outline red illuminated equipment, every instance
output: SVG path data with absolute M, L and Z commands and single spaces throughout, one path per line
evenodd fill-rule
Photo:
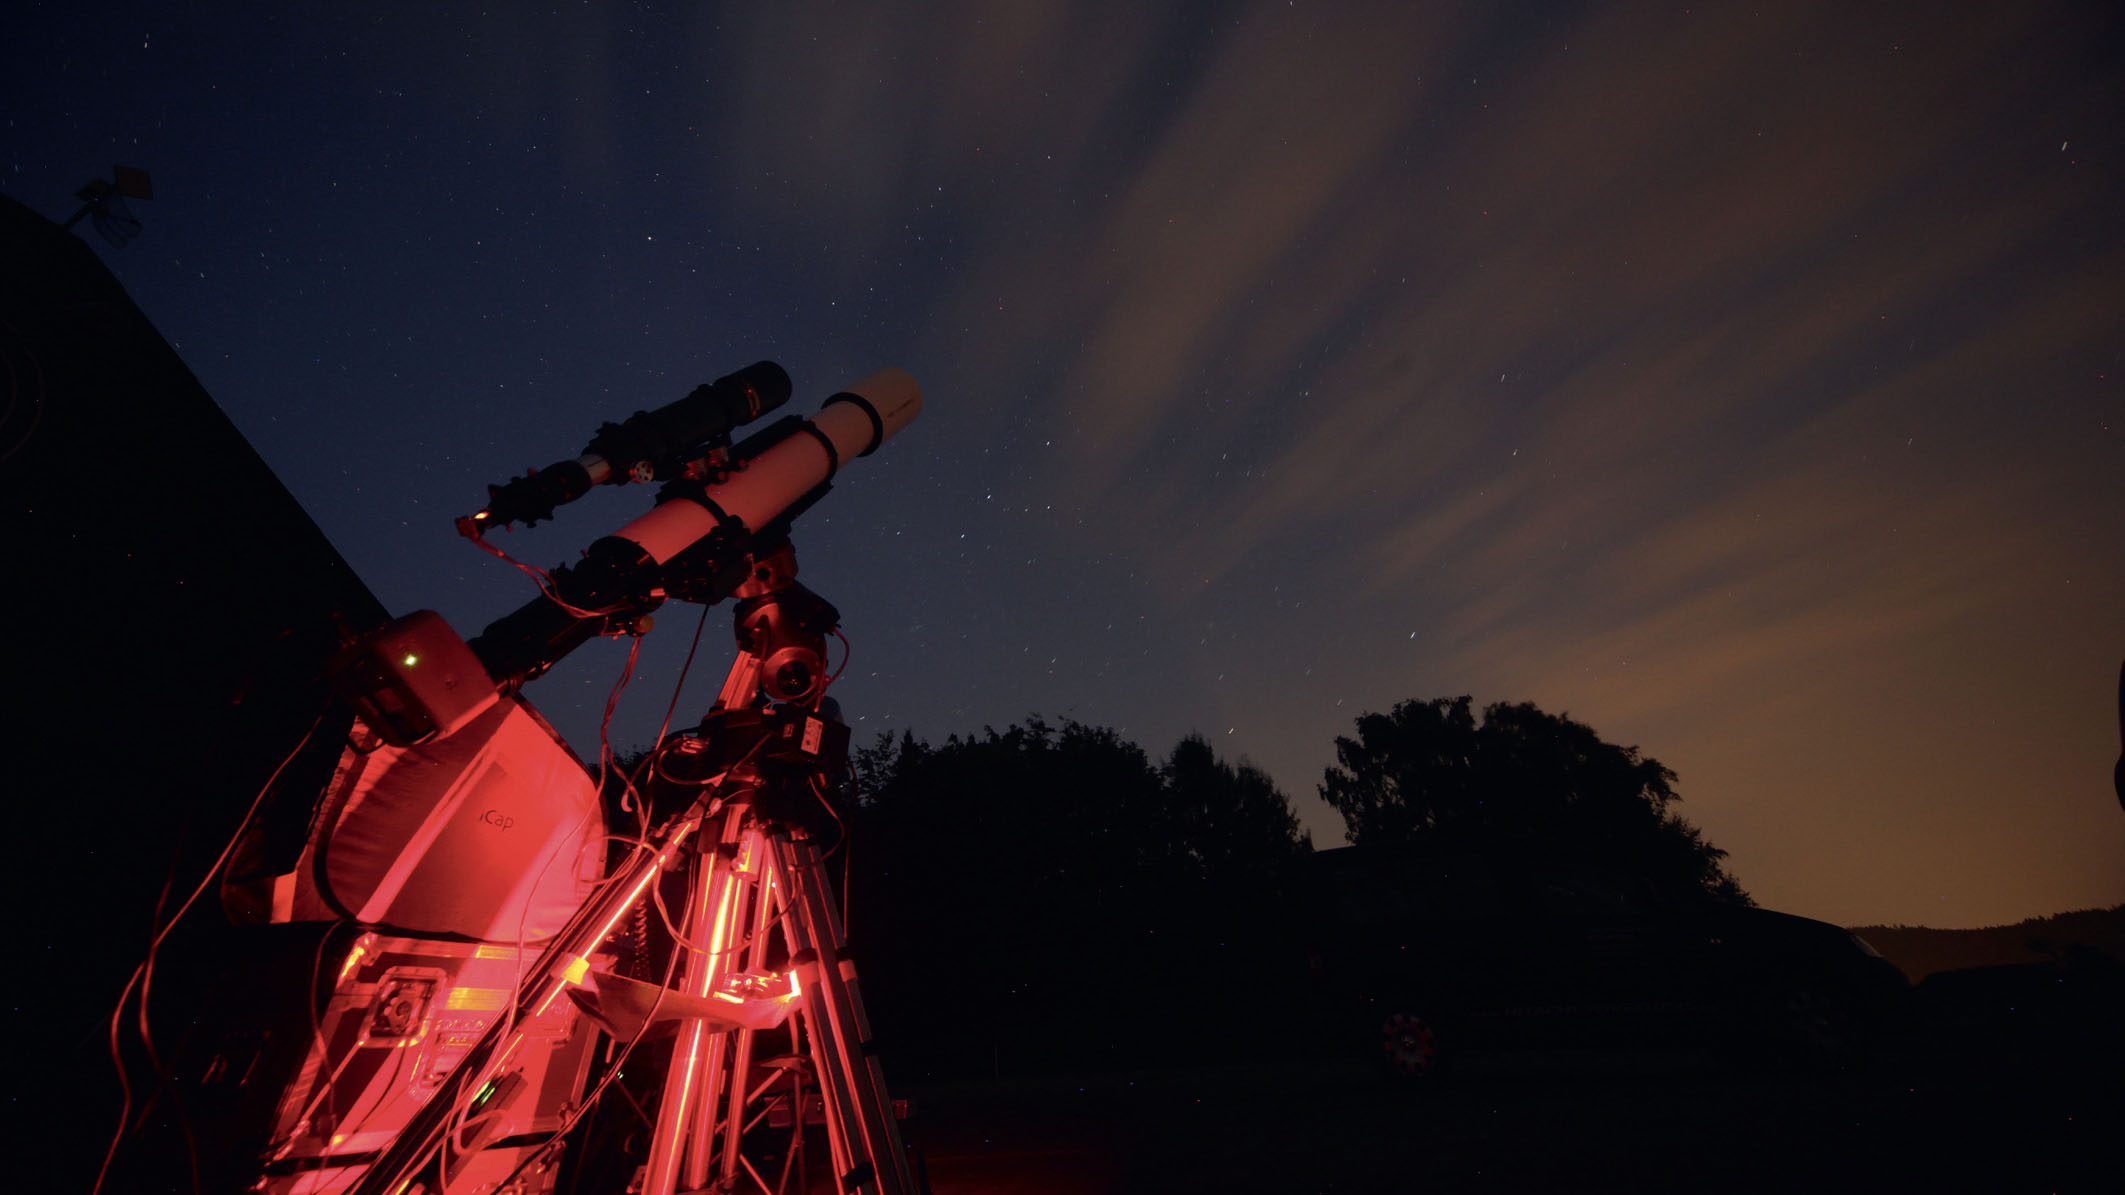
M 259 922 L 340 923 L 316 947 L 307 1046 L 277 1099 L 250 1191 L 368 1195 L 727 1190 L 803 1187 L 805 1110 L 822 1105 L 836 1190 L 896 1195 L 915 1190 L 819 846 L 837 820 L 826 798 L 828 777 L 845 769 L 849 732 L 827 699 L 826 637 L 837 633 L 838 612 L 798 583 L 788 524 L 825 492 L 838 467 L 873 450 L 920 411 L 920 390 L 906 373 L 886 369 L 831 399 L 814 419 L 788 418 L 733 447 L 722 430 L 635 472 L 673 477 L 651 512 L 594 545 L 582 564 L 541 575 L 542 596 L 465 643 L 434 613 L 418 612 L 348 648 L 335 663 L 336 690 L 355 721 L 293 867 L 275 876 L 253 867 L 223 892 L 231 913 Z M 644 634 L 648 612 L 670 596 L 707 604 L 733 597 L 740 650 L 716 702 L 697 728 L 668 736 L 625 782 L 627 815 L 614 829 L 588 772 L 517 690 L 591 636 Z M 740 422 L 780 371 L 764 363 L 716 384 L 717 418 Z M 641 1107 L 649 1128 L 590 1139 L 602 1115 L 635 1116 Z M 640 449 L 642 415 L 592 443 Z M 513 494 L 523 521 L 563 488 Z M 489 510 L 459 522 L 475 540 L 498 521 Z M 794 1126 L 788 1140 L 763 1130 L 776 1122 Z
M 505 691 L 541 674 L 578 645 L 599 634 L 626 633 L 668 596 L 710 605 L 727 598 L 746 577 L 758 546 L 784 540 L 791 522 L 824 495 L 841 466 L 872 451 L 914 419 L 921 409 L 921 389 L 906 372 L 888 367 L 830 398 L 813 418 L 785 417 L 733 447 L 710 447 L 704 455 L 682 464 L 649 513 L 591 545 L 578 565 L 555 568 L 543 596 L 489 626 L 471 645 Z M 459 529 L 478 542 L 492 517 L 486 510 L 459 520 Z
M 395 1195 L 428 1174 L 451 1175 L 462 1123 L 508 1110 L 470 1112 L 492 1086 L 522 1075 L 518 1090 L 533 1091 L 522 1059 L 544 1053 L 546 1079 L 564 1070 L 565 1043 L 553 1036 L 554 1013 L 579 1006 L 611 1036 L 607 1077 L 585 1100 L 594 1101 L 638 1043 L 664 1027 L 677 1030 L 661 1085 L 650 1101 L 657 1109 L 646 1153 L 602 1173 L 645 1195 L 745 1184 L 779 1192 L 801 1154 L 801 1141 L 786 1149 L 773 1179 L 747 1155 L 747 1135 L 777 1107 L 802 1109 L 804 1084 L 816 1083 L 824 1105 L 829 1153 L 839 1190 L 895 1195 L 915 1189 L 842 934 L 837 905 L 813 831 L 831 818 L 824 781 L 845 762 L 848 732 L 823 709 L 825 636 L 839 619 L 832 608 L 795 582 L 794 554 L 786 547 L 755 565 L 735 612 L 743 646 L 715 705 L 696 730 L 670 736 L 641 764 L 639 798 L 663 818 L 524 968 L 507 1001 L 383 1149 L 362 1154 L 363 1177 L 342 1189 L 362 1195 Z M 607 943 L 635 918 L 667 869 L 687 866 L 684 922 L 661 978 L 651 982 L 617 973 L 600 962 Z M 551 1152 L 525 1156 L 505 1183 L 559 1162 L 558 1134 Z M 783 1053 L 760 1058 L 761 1034 Z
M 381 1148 L 388 1146 L 450 1076 L 483 1033 L 507 1008 L 524 960 L 516 947 L 368 933 L 362 934 L 338 961 L 337 982 L 317 1022 L 318 1043 L 276 1106 L 271 1147 L 254 1190 L 278 1195 L 347 1189 Z M 494 1190 L 511 1171 L 533 1165 L 563 1126 L 583 1087 L 597 1038 L 595 1026 L 570 1005 L 562 1002 L 525 1022 L 514 1065 L 489 1080 L 467 1106 L 457 1128 L 451 1189 Z
M 595 485 L 670 480 L 685 473 L 689 459 L 727 444 L 730 431 L 785 403 L 792 390 L 787 373 L 773 361 L 763 361 L 694 390 L 687 397 L 652 412 L 640 410 L 621 424 L 604 423 L 577 459 L 556 462 L 544 470 L 533 470 L 503 485 L 491 486 L 488 507 L 459 521 L 460 531 L 472 537 L 519 521 L 528 526 L 551 516 L 556 506 L 577 499 Z

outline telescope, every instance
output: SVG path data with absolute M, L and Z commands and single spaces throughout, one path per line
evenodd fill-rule
M 669 1061 L 634 1072 L 654 1117 L 640 1146 L 578 1150 L 571 1190 L 638 1190 L 647 1195 L 737 1189 L 751 1133 L 777 1102 L 794 1118 L 784 1162 L 801 1159 L 809 1106 L 822 1107 L 839 1190 L 914 1195 L 916 1185 L 881 1071 L 822 846 L 834 815 L 825 786 L 847 767 L 849 730 L 826 695 L 826 637 L 838 634 L 839 612 L 799 582 L 789 528 L 852 459 L 872 453 L 921 411 L 921 389 L 906 372 L 888 367 L 829 397 L 811 417 L 786 415 L 733 446 L 729 429 L 788 397 L 787 374 L 763 361 L 660 411 L 603 427 L 581 458 L 550 469 L 564 484 L 515 479 L 459 528 L 478 542 L 485 527 L 550 515 L 552 506 L 616 475 L 666 480 L 652 509 L 591 544 L 579 562 L 541 575 L 541 594 L 467 643 L 430 610 L 407 616 L 346 649 L 330 671 L 357 720 L 299 856 L 245 878 L 239 898 L 272 919 L 359 927 L 360 936 L 323 941 L 309 957 L 336 979 L 328 1000 L 315 976 L 293 1036 L 303 1059 L 275 1101 L 257 1191 L 280 1195 L 327 1188 L 353 1195 L 555 1189 L 566 1140 L 654 1025 L 673 1031 Z M 622 783 L 636 794 L 637 831 L 611 852 L 606 794 L 517 689 L 594 635 L 642 635 L 650 612 L 672 597 L 709 605 L 731 597 L 738 652 L 716 701 L 697 727 L 664 737 Z M 665 876 L 685 879 L 684 913 L 657 978 L 647 935 Z M 787 1032 L 788 1054 L 754 1061 L 756 1035 Z
M 488 506 L 457 521 L 460 532 L 470 537 L 520 521 L 529 526 L 552 516 L 556 507 L 579 498 L 596 485 L 669 480 L 678 475 L 685 459 L 728 444 L 730 431 L 784 404 L 791 394 L 791 380 L 776 362 L 762 361 L 697 388 L 682 399 L 652 411 L 638 411 L 621 424 L 604 423 L 575 460 L 564 460 L 490 488 Z
M 736 445 L 680 464 L 650 511 L 590 546 L 579 564 L 554 569 L 552 590 L 488 626 L 470 646 L 503 691 L 512 691 L 544 672 L 574 648 L 598 634 L 626 632 L 670 596 L 711 606 L 729 596 L 744 582 L 754 560 L 770 555 L 786 536 L 790 523 L 824 494 L 844 463 L 871 453 L 915 418 L 921 407 L 921 388 L 908 373 L 886 367 L 827 399 L 813 417 L 786 416 Z M 787 375 L 769 361 L 721 380 L 716 419 L 743 409 L 734 396 L 744 393 L 766 398 L 788 391 Z M 499 521 L 491 505 L 484 520 L 477 514 L 460 523 L 491 524 Z M 732 379 L 746 379 L 750 392 Z
M 785 543 L 791 523 L 829 490 L 843 463 L 870 453 L 914 419 L 922 407 L 921 387 L 907 372 L 888 366 L 828 398 L 814 417 L 786 416 L 738 444 L 673 466 L 675 475 L 650 511 L 588 547 L 578 565 L 556 567 L 541 595 L 492 623 L 468 644 L 430 611 L 407 617 L 348 648 L 334 663 L 335 688 L 371 728 L 394 744 L 407 745 L 451 734 L 593 637 L 646 631 L 648 614 L 670 597 L 712 606 L 734 594 L 753 569 Z M 716 390 L 720 408 L 692 427 L 696 430 L 750 408 L 752 394 L 778 405 L 789 393 L 788 377 L 774 362 L 761 362 L 695 392 Z M 495 487 L 496 504 L 456 522 L 476 542 L 484 528 L 504 522 L 496 510 L 525 511 L 500 503 L 505 487 Z M 581 461 L 563 463 L 546 472 L 563 474 Z

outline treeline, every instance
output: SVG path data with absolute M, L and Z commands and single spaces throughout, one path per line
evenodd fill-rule
M 1324 961 L 1394 918 L 1481 917 L 1562 894 L 1649 909 L 1748 899 L 1713 846 L 1675 811 L 1674 775 L 1656 760 L 1603 741 L 1589 727 L 1524 704 L 1493 704 L 1477 714 L 1463 697 L 1406 703 L 1360 717 L 1318 790 L 1349 826 L 1350 851 L 1317 857 L 1288 797 L 1257 767 L 1221 759 L 1203 738 L 1189 735 L 1158 759 L 1110 729 L 1038 718 L 933 745 L 906 733 L 861 747 L 820 826 L 847 906 L 847 932 L 881 1045 L 922 1078 L 1121 1068 L 1268 1056 L 1309 1048 L 1322 1023 Z
M 919 1078 L 1176 1063 L 1276 1050 L 1278 1034 L 1294 1030 L 1307 991 L 1295 906 L 1310 845 L 1286 797 L 1259 769 L 1219 759 L 1203 739 L 1190 736 L 1159 761 L 1109 729 L 1037 719 L 932 746 L 906 734 L 858 751 L 852 765 L 844 869 L 852 950 L 862 963 L 866 996 L 881 1043 Z
M 1035 719 L 932 746 L 905 732 L 856 751 L 845 795 L 843 867 L 851 936 L 881 1035 L 904 1038 L 934 1074 L 989 1074 L 1262 1056 L 1307 1045 L 1322 998 L 1315 976 L 1340 914 L 1288 797 L 1254 766 L 1221 760 L 1203 738 L 1191 735 L 1158 760 L 1110 729 Z M 1341 738 L 1319 792 L 1351 825 L 1350 841 L 1382 862 L 1374 872 L 1415 874 L 1455 860 L 1477 864 L 1504 896 L 1562 886 L 1653 905 L 1748 900 L 1717 849 L 1675 811 L 1674 775 L 1655 760 L 1601 740 L 1589 727 L 1524 704 L 1492 704 L 1477 717 L 1464 697 L 1407 703 L 1357 719 L 1357 738 Z

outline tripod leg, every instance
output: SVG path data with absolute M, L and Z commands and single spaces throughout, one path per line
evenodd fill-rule
M 644 1181 L 643 1195 L 670 1195 L 678 1189 L 682 1159 L 686 1159 L 690 1187 L 704 1182 L 726 1037 L 695 1018 L 681 1025 L 666 1077 Z M 751 878 L 744 872 L 747 841 L 757 844 L 759 835 L 746 833 L 747 806 L 735 804 L 727 813 L 718 847 L 699 856 L 690 880 L 687 934 L 694 948 L 686 962 L 682 994 L 706 997 L 727 974 L 745 925 L 738 909 Z
M 735 1034 L 731 1066 L 732 1077 L 725 1122 L 726 1130 L 721 1154 L 720 1181 L 724 1190 L 734 1189 L 740 1161 L 748 1093 L 746 1089 L 750 1074 L 756 1032 L 751 1029 L 740 1029 Z M 756 831 L 748 841 L 750 857 L 754 860 L 755 878 L 752 888 L 751 935 L 746 967 L 752 972 L 764 968 L 769 954 L 769 931 L 773 917 L 775 888 L 772 866 L 766 856 L 766 843 Z
M 853 963 L 847 958 L 834 896 L 816 847 L 809 839 L 795 838 L 779 824 L 768 832 L 777 881 L 786 889 L 784 932 L 802 988 L 811 1052 L 828 1113 L 830 1138 L 838 1138 L 837 1163 L 841 1186 L 885 1195 L 907 1195 L 915 1190 L 883 1077 L 883 1066 L 874 1054 Z

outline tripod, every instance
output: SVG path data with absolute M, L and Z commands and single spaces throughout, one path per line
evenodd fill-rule
M 670 737 L 650 757 L 649 813 L 663 817 L 623 866 L 552 939 L 513 991 L 508 1015 L 495 1021 L 352 1190 L 360 1195 L 445 1191 L 466 1157 L 459 1134 L 515 1094 L 513 1062 L 530 1022 L 566 993 L 616 1036 L 632 1042 L 661 1022 L 676 1021 L 677 1037 L 663 1083 L 639 1190 L 645 1195 L 738 1189 L 740 1173 L 766 1193 L 782 1190 L 801 1151 L 807 1072 L 819 1087 L 837 1191 L 900 1195 L 917 1190 L 900 1137 L 814 829 L 826 807 L 818 788 L 845 756 L 848 731 L 814 713 L 824 688 L 824 639 L 839 619 L 832 607 L 796 583 L 794 555 L 787 546 L 755 566 L 734 611 L 740 650 L 717 700 L 697 733 Z M 689 861 L 684 928 L 674 945 L 677 989 L 595 970 L 592 960 L 666 873 Z M 743 1154 L 741 1141 L 777 1100 L 789 1105 L 795 1144 L 772 1187 Z M 757 1035 L 793 1016 L 792 1056 L 773 1060 L 766 1080 L 753 1081 Z

